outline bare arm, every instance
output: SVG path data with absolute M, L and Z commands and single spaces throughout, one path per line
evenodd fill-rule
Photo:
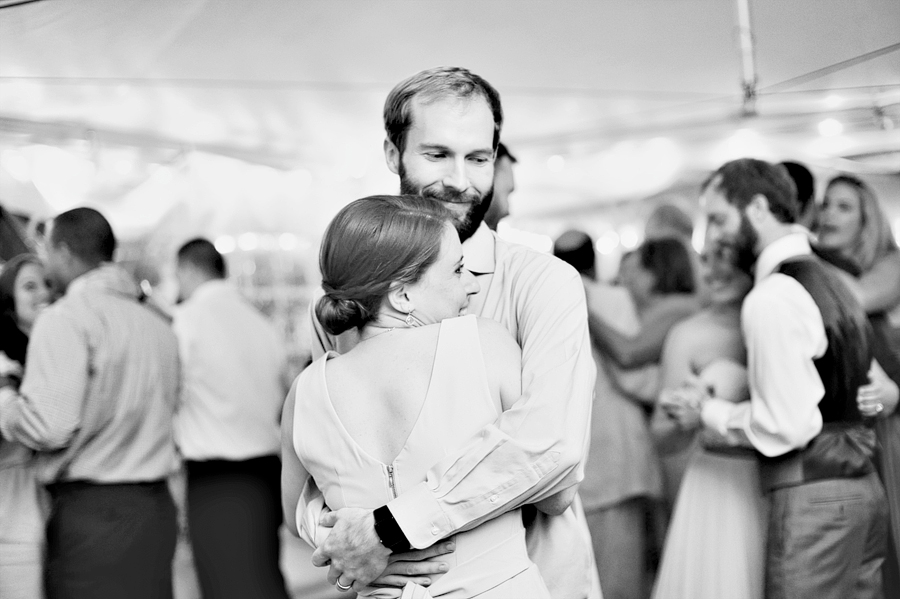
M 662 397 L 676 389 L 695 374 L 695 366 L 693 362 L 696 336 L 692 332 L 694 319 L 681 322 L 673 328 L 665 343 L 660 364 L 660 388 Z M 691 441 L 696 431 L 685 431 L 664 407 L 666 403 L 658 400 L 651 418 L 651 433 L 661 452 L 677 452 L 685 448 Z
M 900 303 L 900 251 L 893 251 L 880 258 L 869 270 L 856 279 L 841 269 L 835 269 L 857 298 L 867 313 L 876 313 L 892 309 Z
M 591 338 L 599 349 L 619 366 L 625 368 L 634 368 L 659 361 L 666 336 L 674 325 L 695 311 L 695 303 L 679 298 L 665 301 L 660 307 L 652 311 L 643 322 L 640 332 L 634 336 L 625 335 L 595 314 L 589 315 L 589 326 Z
M 300 461 L 294 449 L 293 442 L 293 434 L 296 382 L 291 386 L 284 403 L 281 421 L 281 458 L 282 464 L 281 497 L 284 520 L 289 531 L 296 536 L 301 536 L 297 523 L 296 509 L 304 489 L 310 481 L 310 476 Z

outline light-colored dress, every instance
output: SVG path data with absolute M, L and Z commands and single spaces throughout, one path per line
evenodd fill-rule
M 43 486 L 39 484 L 34 466 L 34 452 L 22 444 L 0 438 L 0 599 L 38 599 L 43 596 L 43 568 L 45 539 L 44 528 L 48 502 Z M 18 362 L 11 360 L 0 350 L 0 370 L 6 370 L 12 366 L 19 366 Z
M 609 359 L 594 348 L 593 353 L 597 368 L 591 426 L 591 444 L 585 468 L 585 476 L 578 489 L 586 512 L 612 507 L 630 498 L 641 497 L 659 498 L 663 492 L 659 459 L 650 434 L 648 419 L 642 407 L 619 392 L 610 378 L 607 368 L 614 369 L 622 386 L 639 394 L 654 397 L 658 390 L 659 368 L 656 364 L 628 370 L 620 370 L 607 363 Z M 625 288 L 585 281 L 589 311 L 599 316 L 625 335 L 636 335 L 640 330 L 640 322 L 630 294 Z
M 38 484 L 35 470 L 32 464 L 33 451 L 18 443 L 0 439 L 0 599 L 38 599 L 43 596 L 44 531 L 46 504 L 43 487 Z
M 475 316 L 466 316 L 441 322 L 430 383 L 422 408 L 405 444 L 393 462 L 386 464 L 374 458 L 358 445 L 343 426 L 330 400 L 325 377 L 326 361 L 338 354 L 330 352 L 308 367 L 297 380 L 293 441 L 298 457 L 324 495 L 326 505 L 334 510 L 346 507 L 376 508 L 424 480 L 427 470 L 441 459 L 457 450 L 485 425 L 496 420 L 500 412 L 500 405 L 490 395 Z M 448 563 L 449 571 L 442 576 L 432 576 L 433 584 L 427 589 L 407 587 L 403 596 L 457 599 L 472 597 L 496 599 L 515 597 L 530 598 L 549 598 L 544 582 L 526 552 L 525 533 L 520 510 L 514 510 L 455 536 L 456 551 L 435 559 Z M 371 589 L 362 595 L 377 597 L 400 597 L 400 589 Z
M 760 487 L 757 459 L 751 450 L 704 447 L 694 453 L 688 465 L 676 502 L 653 595 L 654 599 L 762 599 L 763 593 L 767 515 L 767 503 Z M 748 398 L 746 369 L 729 360 L 718 360 L 705 368 L 701 376 L 720 398 L 738 401 Z

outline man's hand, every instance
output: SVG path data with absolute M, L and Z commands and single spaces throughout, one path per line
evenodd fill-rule
M 448 569 L 448 564 L 440 561 L 424 561 L 437 556 L 452 553 L 455 549 L 455 543 L 452 539 L 437 544 L 425 549 L 396 554 L 392 554 L 389 559 L 389 564 L 382 574 L 370 584 L 375 587 L 392 587 L 402 589 L 409 582 L 427 587 L 432 583 L 432 579 L 427 576 L 446 573 Z
M 336 584 L 339 578 L 342 585 L 352 584 L 354 591 L 359 592 L 384 572 L 390 557 L 390 551 L 382 545 L 374 529 L 373 510 L 357 508 L 343 508 L 336 511 L 326 513 L 321 516 L 320 525 L 333 528 L 323 545 L 316 549 L 312 557 L 312 564 L 319 567 L 331 564 L 327 578 L 330 584 Z

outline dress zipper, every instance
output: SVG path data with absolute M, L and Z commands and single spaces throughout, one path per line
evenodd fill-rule
M 394 477 L 394 469 L 393 465 L 387 465 L 388 476 L 388 480 L 391 491 L 394 498 L 398 496 L 396 491 Z

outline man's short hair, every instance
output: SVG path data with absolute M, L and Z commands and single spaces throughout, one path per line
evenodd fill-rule
M 94 208 L 80 207 L 62 213 L 54 218 L 50 233 L 50 242 L 55 248 L 64 243 L 73 255 L 88 264 L 94 265 L 104 262 L 112 261 L 116 245 L 116 240 L 110 224 L 104 216 Z
M 786 169 L 789 175 L 794 182 L 796 188 L 799 214 L 803 214 L 810 205 L 814 203 L 815 193 L 815 188 L 814 177 L 807 167 L 800 163 L 791 161 L 784 161 L 779 164 Z
M 510 162 L 514 164 L 518 162 L 515 156 L 512 155 L 508 148 L 503 142 L 498 142 L 496 149 L 496 153 L 495 162 L 497 162 L 503 158 L 507 158 Z
M 177 254 L 178 265 L 189 264 L 200 270 L 213 278 L 220 278 L 224 279 L 227 275 L 227 270 L 225 261 L 222 255 L 209 240 L 202 238 L 195 238 L 182 245 Z
M 554 243 L 553 254 L 572 266 L 581 274 L 588 274 L 594 269 L 596 260 L 593 241 L 587 233 L 577 230 L 568 230 L 558 237 Z
M 493 116 L 494 124 L 493 148 L 497 148 L 503 121 L 503 113 L 499 94 L 495 88 L 482 78 L 463 68 L 455 67 L 437 67 L 421 71 L 397 84 L 387 97 L 384 107 L 384 124 L 388 140 L 394 144 L 402 155 L 404 150 L 406 135 L 412 124 L 412 104 L 415 99 L 426 104 L 447 98 L 468 99 L 481 96 L 488 104 Z
M 784 167 L 761 160 L 749 158 L 742 158 L 725 163 L 713 175 L 710 180 L 710 185 L 722 193 L 728 202 L 743 211 L 756 195 L 763 195 L 768 201 L 769 209 L 776 219 L 783 223 L 794 223 L 799 215 L 796 186 Z

